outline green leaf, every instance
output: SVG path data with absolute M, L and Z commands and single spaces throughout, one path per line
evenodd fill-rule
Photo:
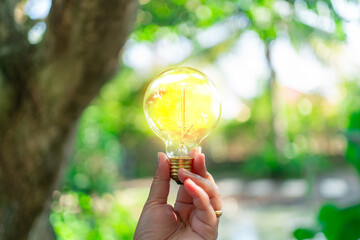
M 346 158 L 346 160 L 356 168 L 359 173 L 360 173 L 360 111 L 357 111 L 350 116 L 348 131 L 346 135 L 348 139 L 348 146 L 345 154 Z
M 296 239 L 299 240 L 310 239 L 314 237 L 316 233 L 314 230 L 303 228 L 299 228 L 295 230 L 293 234 Z
M 356 205 L 341 209 L 334 205 L 330 204 L 323 206 L 320 211 L 319 216 L 319 221 L 321 225 L 323 233 L 324 233 L 328 240 L 358 240 L 360 237 L 360 205 Z

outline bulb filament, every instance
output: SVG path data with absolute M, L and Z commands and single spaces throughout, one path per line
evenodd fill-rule
M 185 129 L 185 110 L 186 94 L 185 87 L 182 88 L 181 103 L 181 137 L 182 135 L 181 142 L 181 149 L 183 149 L 183 147 L 186 135 L 188 133 L 187 131 L 184 135 Z M 183 156 L 183 152 L 181 151 L 182 156 Z
M 185 88 L 182 88 L 181 103 L 181 136 L 183 136 L 184 136 L 185 124 L 185 101 L 186 95 Z M 182 144 L 184 140 L 183 137 L 182 138 Z

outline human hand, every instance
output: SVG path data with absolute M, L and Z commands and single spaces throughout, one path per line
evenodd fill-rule
M 204 154 L 194 152 L 194 161 L 193 166 L 195 174 L 181 168 L 178 173 L 179 179 L 185 184 L 180 186 L 174 207 L 166 203 L 170 186 L 169 165 L 169 161 L 164 153 L 158 153 L 158 165 L 148 198 L 141 215 L 136 229 L 134 238 L 135 240 L 152 239 L 160 240 L 165 239 L 189 239 L 193 240 L 200 239 L 204 239 L 208 240 L 217 238 L 219 218 L 215 214 L 214 210 L 221 210 L 221 199 L 220 194 L 213 178 L 206 170 L 205 159 Z

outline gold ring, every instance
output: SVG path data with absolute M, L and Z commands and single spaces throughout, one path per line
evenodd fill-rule
M 218 217 L 219 218 L 222 214 L 223 212 L 220 210 L 216 210 L 218 211 L 214 211 L 216 215 L 216 217 Z

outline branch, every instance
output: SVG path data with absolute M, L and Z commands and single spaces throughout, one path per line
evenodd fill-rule
M 5 59 L 10 57 L 10 58 L 19 53 L 23 52 L 23 50 L 29 46 L 27 39 L 27 33 L 24 28 L 15 22 L 14 17 L 14 9 L 18 1 L 19 0 L 0 0 L 0 63 L 0 67 L 3 68 L 3 65 L 6 64 Z M 19 59 L 23 59 L 20 56 Z
M 0 1 L 0 42 L 1 50 L 3 50 L 3 46 L 7 43 L 11 42 L 18 34 L 18 30 L 14 21 L 13 12 L 17 1 L 1 0 Z
M 27 79 L 30 74 L 30 68 L 31 56 L 34 49 L 27 41 L 27 30 L 22 26 L 16 23 L 14 19 L 14 9 L 19 0 L 0 0 L 0 134 L 2 134 L 2 128 L 5 124 L 11 118 L 10 113 L 15 109 L 23 95 L 27 90 Z
M 45 99 L 38 100 L 41 102 L 45 100 L 49 103 L 49 108 L 45 110 L 47 116 L 51 115 L 56 118 L 65 113 L 74 114 L 75 118 L 98 92 L 103 83 L 113 75 L 118 66 L 118 55 L 126 40 L 132 26 L 136 10 L 137 4 L 136 0 L 94 0 L 90 1 L 86 0 L 54 0 L 49 15 L 47 25 L 47 31 L 42 44 L 40 52 L 42 58 L 39 65 L 40 73 L 36 79 L 37 83 L 36 87 Z

